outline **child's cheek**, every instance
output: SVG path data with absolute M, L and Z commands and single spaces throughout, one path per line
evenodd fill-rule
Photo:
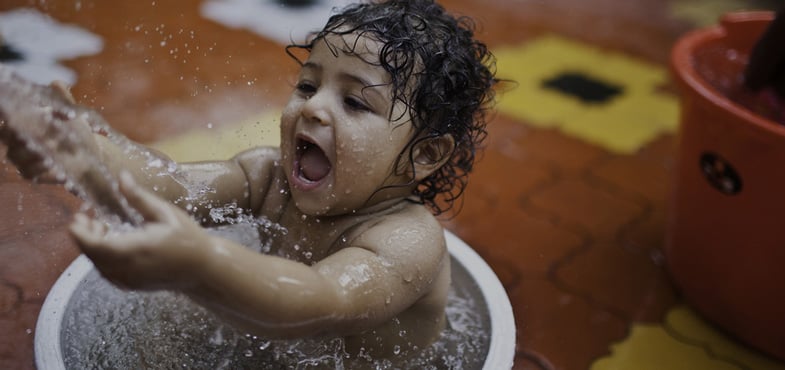
M 295 109 L 296 108 L 292 107 L 292 103 L 290 103 L 285 106 L 283 111 L 282 112 L 280 121 L 280 125 L 282 128 L 286 126 L 291 126 L 294 121 L 295 113 Z

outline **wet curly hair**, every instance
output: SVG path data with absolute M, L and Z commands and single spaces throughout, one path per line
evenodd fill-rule
M 322 30 L 313 34 L 305 44 L 291 44 L 285 50 L 302 64 L 291 49 L 303 49 L 310 51 L 318 41 L 330 35 L 355 35 L 369 38 L 380 43 L 378 61 L 371 64 L 381 66 L 389 74 L 393 100 L 405 103 L 416 131 L 397 161 L 414 161 L 412 148 L 420 142 L 451 134 L 456 144 L 448 162 L 418 184 L 413 193 L 420 203 L 425 204 L 436 216 L 451 209 L 464 190 L 478 150 L 487 135 L 486 128 L 487 115 L 494 100 L 495 59 L 484 44 L 474 38 L 475 23 L 466 16 L 453 16 L 432 0 L 390 0 L 386 1 L 353 4 L 332 15 Z M 352 44 L 342 46 L 352 52 Z

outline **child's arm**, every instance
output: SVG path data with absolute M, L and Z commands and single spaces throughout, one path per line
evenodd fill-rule
M 37 179 L 42 182 L 61 183 L 67 180 L 77 184 L 88 198 L 108 211 L 127 219 L 127 214 L 115 185 L 118 174 L 122 171 L 130 172 L 139 184 L 202 219 L 208 220 L 209 208 L 234 203 L 240 208 L 253 209 L 258 205 L 278 151 L 270 148 L 257 148 L 241 153 L 229 160 L 221 161 L 178 164 L 156 150 L 130 140 L 115 132 L 107 133 L 90 125 L 92 111 L 70 117 L 54 115 L 49 111 L 59 108 L 20 103 L 0 110 L 0 140 L 7 145 L 7 155 L 25 177 Z M 61 88 L 53 88 L 67 100 L 64 104 L 70 104 L 70 96 Z
M 241 208 L 254 210 L 258 208 L 265 193 L 272 175 L 273 163 L 278 157 L 277 149 L 264 147 L 253 148 L 240 153 L 228 160 L 184 163 L 176 163 L 163 154 L 141 144 L 129 143 L 130 148 L 121 148 L 103 136 L 96 135 L 101 160 L 116 178 L 123 171 L 128 172 L 132 175 L 136 183 L 194 215 L 200 220 L 208 221 L 210 208 L 223 206 L 232 203 Z
M 62 182 L 69 180 L 81 186 L 88 198 L 125 219 L 121 196 L 116 190 L 116 176 L 123 170 L 131 172 L 139 183 L 163 197 L 193 212 L 206 211 L 208 205 L 223 205 L 231 201 L 244 208 L 254 207 L 248 188 L 258 189 L 265 184 L 264 177 L 276 153 L 261 149 L 251 154 L 240 155 L 232 160 L 206 163 L 178 164 L 150 148 L 133 142 L 111 129 L 96 111 L 77 105 L 65 86 L 55 83 L 48 86 L 34 84 L 17 76 L 6 67 L 0 66 L 0 140 L 8 146 L 7 155 L 25 177 L 38 179 L 47 182 Z
M 354 239 L 352 244 L 312 266 L 273 256 L 260 254 L 226 240 L 208 235 L 189 219 L 184 213 L 133 184 L 126 177 L 121 186 L 131 203 L 144 214 L 148 222 L 142 229 L 120 234 L 109 234 L 100 223 L 81 217 L 72 226 L 71 231 L 102 273 L 115 283 L 135 289 L 178 289 L 225 318 L 253 332 L 270 337 L 298 337 L 325 334 L 357 334 L 392 319 L 430 291 L 436 278 L 448 259 L 440 226 L 433 218 L 424 217 L 415 210 L 392 216 L 373 226 Z

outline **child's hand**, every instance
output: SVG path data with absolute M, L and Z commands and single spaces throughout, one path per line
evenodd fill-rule
M 108 230 L 106 224 L 77 213 L 75 220 L 71 225 L 70 230 L 83 252 L 90 258 L 101 273 L 108 279 L 121 287 L 135 289 L 186 289 L 195 284 L 195 278 L 204 260 L 204 253 L 209 245 L 211 237 L 183 211 L 170 203 L 139 187 L 128 173 L 121 173 L 120 190 L 126 196 L 130 205 L 139 211 L 146 221 L 141 227 L 124 232 Z
M 38 152 L 30 150 L 24 140 L 13 131 L 6 126 L 4 114 L 0 110 L 0 139 L 7 147 L 7 157 L 17 168 L 22 176 L 28 179 L 33 179 L 40 180 L 44 182 L 51 182 L 55 181 L 56 177 L 50 170 L 50 168 L 46 165 L 44 156 Z
M 24 177 L 49 182 L 61 182 L 65 179 L 61 176 L 57 177 L 52 170 L 52 157 L 59 157 L 61 153 L 65 158 L 78 157 L 77 153 L 84 153 L 90 157 L 98 154 L 91 128 L 84 118 L 59 111 L 62 107 L 18 104 L 5 108 L 9 111 L 4 112 L 0 108 L 0 139 L 8 148 L 7 155 Z M 66 104 L 74 104 L 73 98 L 64 85 L 55 82 L 48 88 L 51 94 Z M 74 160 L 58 163 L 66 167 L 72 163 L 79 167 L 85 161 Z M 72 171 L 71 167 L 61 169 L 67 172 Z

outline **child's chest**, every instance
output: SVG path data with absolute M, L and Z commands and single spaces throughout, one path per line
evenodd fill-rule
M 276 221 L 269 224 L 261 223 L 259 229 L 259 233 L 263 252 L 308 264 L 312 264 L 320 261 L 329 255 L 345 247 L 348 243 L 353 230 L 365 222 L 364 217 L 354 217 L 350 216 L 342 217 L 320 218 L 304 215 L 291 203 L 284 206 L 283 211 L 272 218 Z
M 297 207 L 291 196 L 283 172 L 275 171 L 277 178 L 267 192 L 259 208 L 253 211 L 259 221 L 259 234 L 262 245 L 262 253 L 278 256 L 308 264 L 313 264 L 319 261 L 351 244 L 354 235 L 359 234 L 381 217 L 398 209 L 394 207 L 378 212 L 364 214 L 354 213 L 331 217 L 318 217 L 305 215 Z

